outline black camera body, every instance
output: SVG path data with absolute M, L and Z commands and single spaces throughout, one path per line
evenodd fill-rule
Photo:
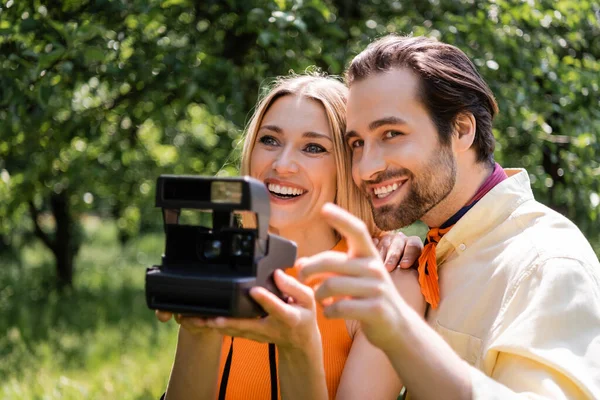
M 223 316 L 239 318 L 248 318 L 264 316 L 265 312 L 249 295 L 249 289 L 255 286 L 262 286 L 281 297 L 280 293 L 273 282 L 272 275 L 275 269 L 293 266 L 296 256 L 296 243 L 267 232 L 270 213 L 269 194 L 263 182 L 249 177 L 238 177 L 234 178 L 172 175 L 162 175 L 157 179 L 156 194 L 156 206 L 162 208 L 166 239 L 166 245 L 161 265 L 148 268 L 146 272 L 146 300 L 149 308 L 196 316 Z M 179 224 L 179 215 L 182 209 L 192 209 L 212 212 L 212 226 Z M 256 227 L 245 227 L 237 220 L 240 212 L 253 217 Z

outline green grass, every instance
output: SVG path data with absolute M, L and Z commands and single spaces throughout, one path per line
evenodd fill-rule
M 158 261 L 163 246 L 161 235 L 147 235 L 131 243 L 123 249 L 117 244 L 114 225 L 107 223 L 87 223 L 86 228 L 88 239 L 78 255 L 74 289 L 59 295 L 52 289 L 54 280 L 51 254 L 39 244 L 22 249 L 21 263 L 0 263 L 0 333 L 0 399 L 158 399 L 166 386 L 176 343 L 176 324 L 161 324 L 155 319 L 153 312 L 146 307 L 144 295 L 144 267 Z
M 54 289 L 55 279 L 52 254 L 38 242 L 21 250 L 20 262 L 0 260 L 0 333 L 0 399 L 72 400 L 87 399 L 158 399 L 166 386 L 176 344 L 176 326 L 174 322 L 162 324 L 155 319 L 153 312 L 146 307 L 144 293 L 144 268 L 159 261 L 163 246 L 163 235 L 149 234 L 136 239 L 123 248 L 116 242 L 117 233 L 114 223 L 87 217 L 84 223 L 86 239 L 76 260 L 74 288 L 59 295 Z M 426 230 L 409 226 L 407 234 L 423 235 Z
M 116 241 L 116 229 L 113 223 L 90 219 L 85 222 L 86 240 L 78 256 L 74 289 L 59 295 L 54 289 L 54 273 L 51 254 L 39 243 L 21 250 L 21 263 L 0 261 L 0 399 L 70 400 L 75 399 L 158 399 L 166 386 L 175 348 L 177 330 L 175 323 L 161 324 L 154 317 L 153 312 L 146 307 L 144 295 L 144 268 L 158 262 L 163 244 L 161 234 L 149 234 L 136 239 L 122 249 Z M 425 236 L 426 226 L 414 225 L 402 231 L 409 235 Z

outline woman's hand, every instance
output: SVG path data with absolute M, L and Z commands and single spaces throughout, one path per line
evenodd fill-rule
M 275 283 L 283 294 L 292 297 L 285 302 L 263 287 L 255 287 L 250 290 L 250 295 L 269 315 L 263 318 L 245 319 L 218 317 L 214 318 L 182 317 L 178 318 L 178 322 L 187 330 L 194 332 L 203 332 L 207 330 L 234 337 L 242 337 L 259 342 L 275 343 L 279 349 L 303 349 L 310 343 L 320 344 L 320 336 L 316 319 L 316 305 L 312 289 L 304 285 L 294 278 L 285 274 L 282 270 L 275 270 L 274 275 Z M 168 316 L 162 312 L 156 316 L 162 320 Z
M 205 326 L 190 323 L 190 317 L 185 317 L 180 314 L 174 314 L 168 311 L 156 310 L 155 313 L 157 319 L 164 323 L 169 321 L 170 319 L 174 317 L 175 321 L 183 328 L 193 337 L 197 337 L 202 336 L 203 339 L 210 339 L 208 338 L 220 339 L 222 338 L 222 334 L 215 330 Z M 206 320 L 206 318 L 194 317 L 192 318 L 196 319 L 201 320 Z
M 405 269 L 410 268 L 418 259 L 423 249 L 423 241 L 417 236 L 413 236 L 407 237 L 403 232 L 387 232 L 379 238 L 372 238 L 374 242 L 387 270 L 391 272 L 398 267 Z

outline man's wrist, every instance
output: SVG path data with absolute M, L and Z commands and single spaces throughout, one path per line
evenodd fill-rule
M 390 333 L 390 340 L 386 340 L 385 343 L 379 346 L 389 357 L 393 354 L 401 352 L 409 346 L 411 346 L 411 330 L 415 328 L 413 324 L 423 322 L 422 318 L 416 312 L 407 302 L 400 298 L 397 304 L 397 319 L 395 320 Z

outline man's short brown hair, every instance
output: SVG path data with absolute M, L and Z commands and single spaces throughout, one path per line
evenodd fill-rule
M 346 81 L 349 86 L 354 82 L 362 80 L 373 74 L 406 67 L 419 77 L 419 99 L 424 105 L 437 128 L 441 143 L 446 144 L 450 142 L 457 116 L 465 112 L 472 113 L 476 121 L 476 132 L 473 146 L 477 153 L 477 162 L 493 162 L 493 152 L 496 145 L 492 130 L 492 121 L 498 110 L 496 101 L 489 87 L 483 79 L 470 59 L 457 47 L 425 37 L 405 37 L 394 35 L 389 35 L 375 41 L 353 59 L 346 73 Z

